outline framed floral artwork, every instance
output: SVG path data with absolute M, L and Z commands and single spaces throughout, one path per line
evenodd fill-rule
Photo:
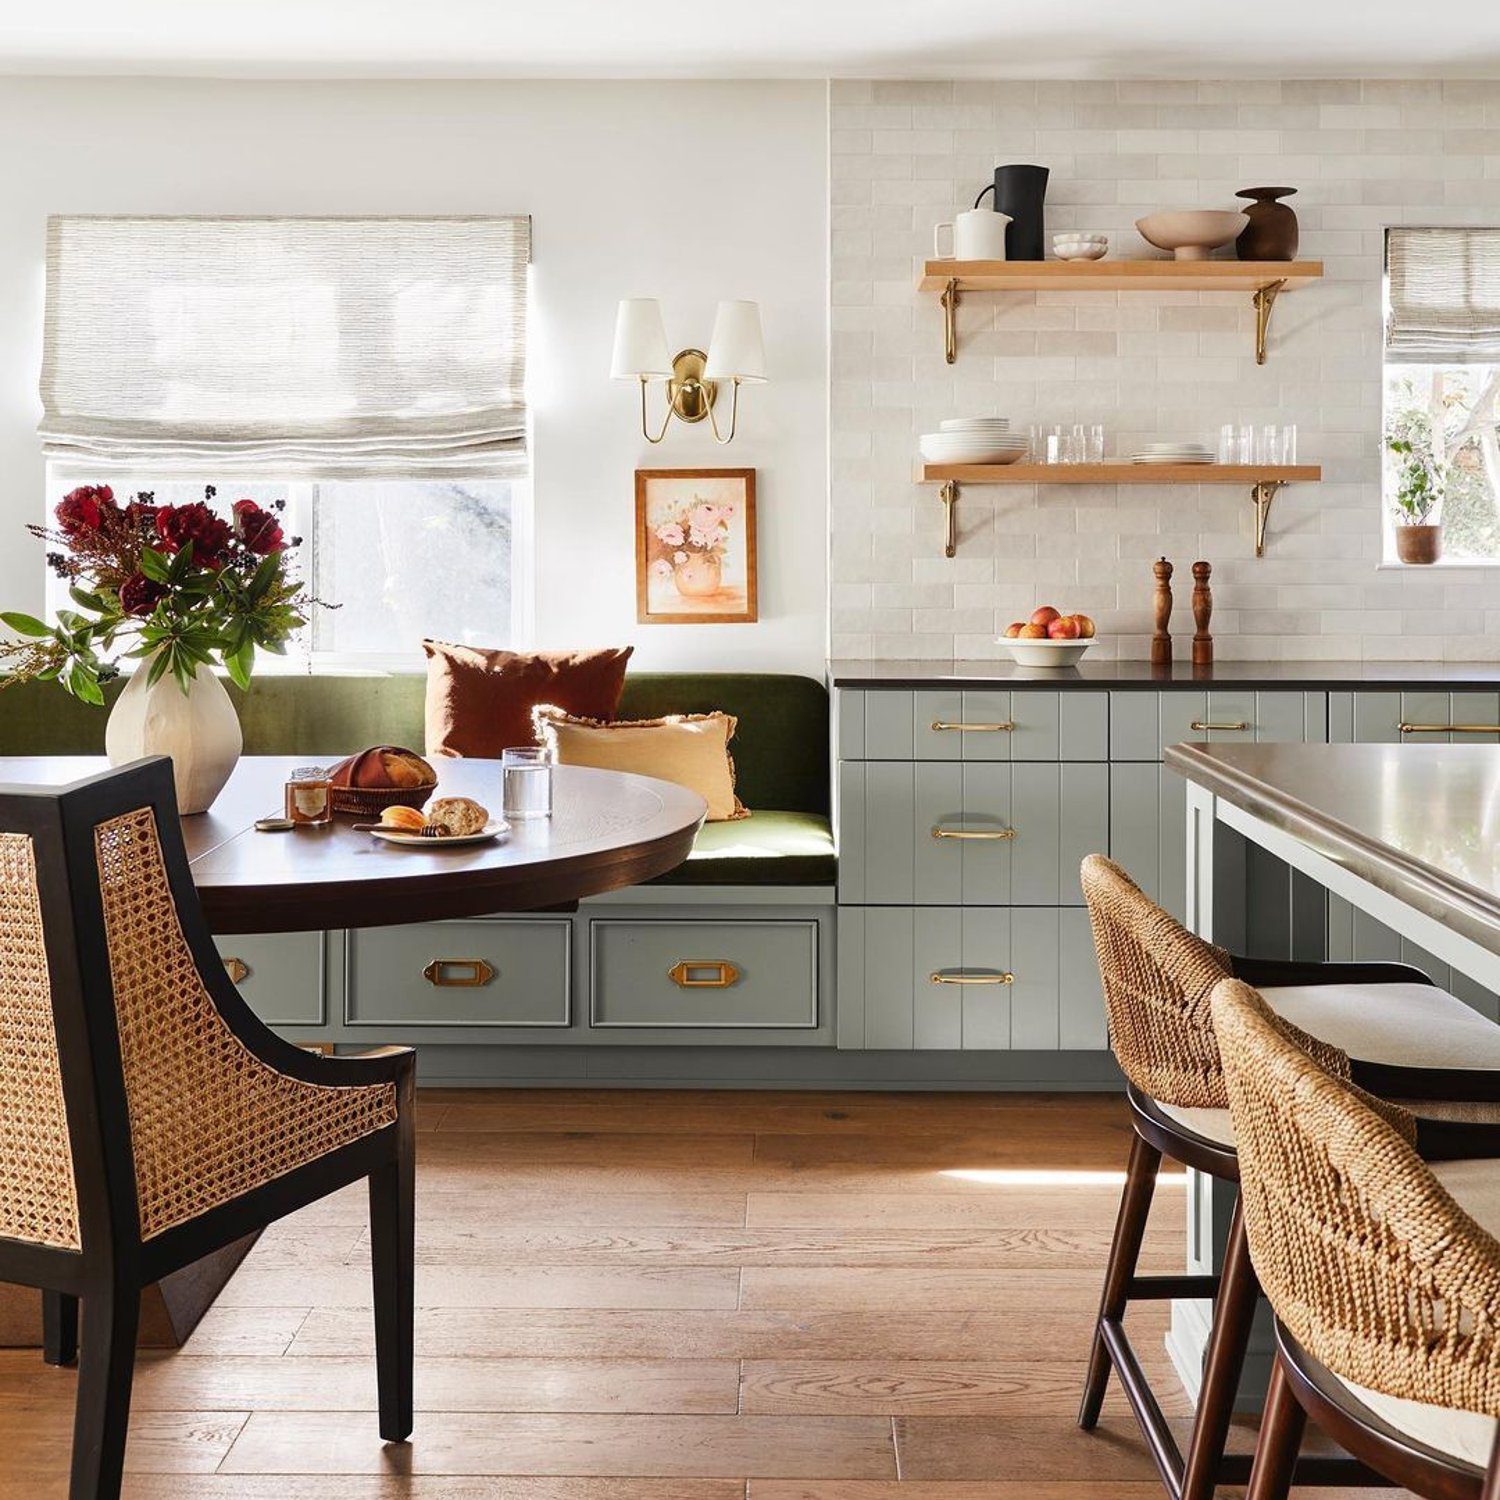
M 636 470 L 636 552 L 638 620 L 643 623 L 744 623 L 758 620 L 754 469 Z

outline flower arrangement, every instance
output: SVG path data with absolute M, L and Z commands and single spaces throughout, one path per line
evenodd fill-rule
M 305 623 L 307 608 L 316 603 L 289 573 L 287 553 L 301 538 L 286 538 L 279 516 L 284 500 L 267 510 L 248 498 L 233 502 L 228 521 L 214 510 L 215 487 L 206 486 L 204 502 L 157 506 L 152 492 L 142 491 L 121 506 L 109 485 L 85 485 L 70 491 L 56 507 L 52 526 L 29 525 L 31 534 L 49 544 L 48 565 L 67 585 L 74 609 L 59 609 L 55 626 L 16 611 L 0 613 L 0 620 L 22 639 L 0 645 L 0 663 L 9 664 L 9 681 L 55 680 L 79 700 L 102 706 L 101 683 L 119 675 L 115 655 L 149 659 L 148 686 L 170 671 L 186 695 L 199 668 L 221 663 L 237 686 L 248 686 L 258 648 L 283 655 L 287 638 Z
M 710 561 L 716 574 L 722 563 L 736 509 L 732 503 L 713 504 L 695 495 L 690 502 L 675 509 L 653 527 L 654 550 L 658 555 L 650 567 L 654 576 L 665 581 L 700 559 Z

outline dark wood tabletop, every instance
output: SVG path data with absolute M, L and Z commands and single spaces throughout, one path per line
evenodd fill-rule
M 281 814 L 286 773 L 307 760 L 303 757 L 244 757 L 210 812 L 181 819 L 188 853 L 208 923 L 221 934 L 358 928 L 555 907 L 655 878 L 686 860 L 707 809 L 702 797 L 672 783 L 630 774 L 568 766 L 554 768 L 554 814 L 546 819 L 515 822 L 508 837 L 484 844 L 446 848 L 436 842 L 418 848 L 394 846 L 353 828 L 358 819 L 337 816 L 329 827 L 277 833 L 255 831 L 256 818 Z M 87 757 L 0 757 L 0 783 L 63 785 L 108 769 L 103 759 Z M 443 759 L 436 763 L 440 780 L 436 796 L 469 796 L 500 816 L 501 786 L 498 761 Z

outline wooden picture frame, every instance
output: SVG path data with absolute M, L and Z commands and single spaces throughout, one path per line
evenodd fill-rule
M 699 469 L 642 469 L 635 472 L 635 532 L 638 622 L 654 624 L 752 623 L 758 620 L 755 468 L 703 468 Z

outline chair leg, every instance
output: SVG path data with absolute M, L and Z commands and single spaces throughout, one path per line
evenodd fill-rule
M 1500 1431 L 1497 1431 L 1481 1494 L 1481 1500 L 1500 1500 Z
M 1238 1199 L 1231 1220 L 1218 1294 L 1214 1304 L 1212 1328 L 1206 1352 L 1203 1379 L 1185 1464 L 1180 1500 L 1211 1500 L 1226 1443 L 1260 1289 L 1250 1260 L 1241 1207 Z
M 1117 1322 L 1123 1317 L 1128 1301 L 1128 1289 L 1136 1271 L 1162 1153 L 1136 1133 L 1132 1142 L 1126 1176 L 1115 1227 L 1077 1426 L 1089 1431 L 1097 1425 L 1112 1365 L 1102 1332 L 1105 1321 Z
M 403 1442 L 410 1436 L 413 1424 L 414 1226 L 414 1160 L 408 1125 L 394 1161 L 371 1175 L 369 1182 L 374 1306 L 380 1435 L 387 1442 Z
M 1293 1393 L 1278 1353 L 1273 1367 L 1268 1393 L 1263 1412 L 1246 1500 L 1287 1500 L 1306 1422 L 1306 1414 Z
M 78 1297 L 45 1289 L 42 1293 L 43 1332 L 43 1357 L 47 1364 L 57 1366 L 71 1366 L 78 1358 Z
M 120 1491 L 130 1408 L 139 1318 L 139 1289 L 119 1286 L 88 1295 L 83 1319 L 69 1500 L 116 1500 Z

